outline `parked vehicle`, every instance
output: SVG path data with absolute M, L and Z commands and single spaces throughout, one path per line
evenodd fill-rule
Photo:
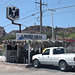
M 71 67 L 75 67 L 75 54 L 73 53 L 66 53 L 64 48 L 62 47 L 49 47 L 51 48 L 46 48 L 44 52 L 41 54 L 34 55 L 32 58 L 34 67 L 36 68 L 40 66 L 41 64 L 50 65 L 59 66 L 60 70 L 62 71 L 66 71 Z

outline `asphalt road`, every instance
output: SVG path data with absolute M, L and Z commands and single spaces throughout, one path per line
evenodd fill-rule
M 4 63 L 2 67 L 2 64 L 0 64 L 0 75 L 60 75 L 58 74 L 63 75 L 75 75 L 75 70 L 73 68 L 71 71 L 65 72 L 60 71 L 58 67 L 50 66 L 43 66 L 40 68 L 35 68 L 31 66 L 32 67 L 27 68 L 26 65 L 19 66 L 21 65 L 18 66 L 9 64 L 7 65 L 8 64 L 5 65 Z

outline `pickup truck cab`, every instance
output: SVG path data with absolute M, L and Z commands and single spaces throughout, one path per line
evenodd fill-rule
M 49 47 L 51 48 L 46 48 L 44 52 L 41 54 L 34 55 L 32 58 L 34 67 L 36 68 L 40 66 L 40 64 L 49 65 L 59 66 L 60 70 L 62 71 L 66 71 L 70 68 L 68 67 L 75 67 L 75 54 L 73 53 L 74 54 L 70 53 L 66 53 L 63 47 Z

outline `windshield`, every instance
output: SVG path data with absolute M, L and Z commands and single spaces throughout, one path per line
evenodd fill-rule
M 53 54 L 65 54 L 65 52 L 63 48 L 57 48 L 53 50 Z

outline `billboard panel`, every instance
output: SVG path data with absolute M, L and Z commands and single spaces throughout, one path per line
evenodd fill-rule
M 35 34 L 23 33 L 16 33 L 16 40 L 46 40 L 47 38 L 47 36 L 43 34 Z

